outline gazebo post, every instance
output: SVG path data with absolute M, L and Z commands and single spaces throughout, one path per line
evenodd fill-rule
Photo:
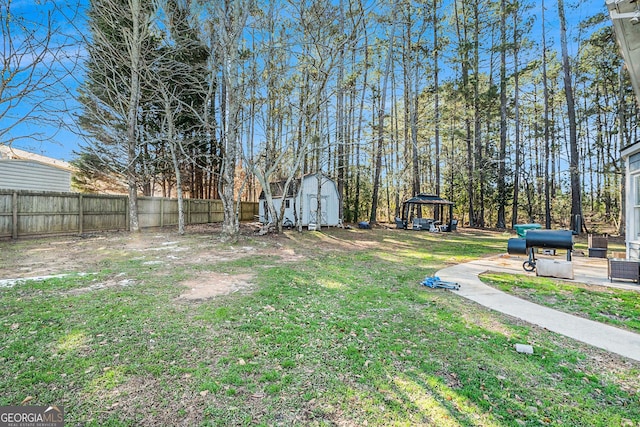
M 453 222 L 453 205 L 449 205 L 450 214 L 449 217 L 449 223 L 448 228 L 447 226 L 448 231 L 452 231 L 451 229 Z

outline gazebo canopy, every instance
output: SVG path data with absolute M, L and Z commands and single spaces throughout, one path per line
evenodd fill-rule
M 443 199 L 439 196 L 426 194 L 419 194 L 404 202 L 405 205 L 411 204 L 428 205 L 454 205 L 454 203 L 450 201 Z
M 453 218 L 453 209 L 454 203 L 436 195 L 424 194 L 419 194 L 403 202 L 402 217 L 396 220 L 398 226 L 402 223 L 402 228 L 406 228 L 412 221 L 415 215 L 420 218 L 429 218 L 423 216 L 423 209 L 430 206 L 433 210 L 431 223 L 440 223 L 441 221 L 447 224 L 447 230 L 451 230 Z M 444 209 L 448 207 L 449 212 L 447 219 L 444 213 Z

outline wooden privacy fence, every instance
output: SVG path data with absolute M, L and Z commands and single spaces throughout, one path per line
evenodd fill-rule
M 85 233 L 97 231 L 128 230 L 129 222 L 128 196 L 119 196 L 73 193 L 62 193 L 0 190 L 0 238 L 17 238 L 26 236 Z M 176 199 L 149 197 L 138 197 L 139 222 L 140 228 L 178 225 L 178 204 Z M 215 223 L 223 221 L 223 208 L 221 200 L 184 199 L 185 224 Z M 258 214 L 258 202 L 241 202 L 240 221 L 252 221 Z

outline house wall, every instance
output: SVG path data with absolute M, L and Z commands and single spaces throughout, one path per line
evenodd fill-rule
M 625 214 L 626 220 L 625 229 L 625 237 L 627 254 L 627 258 L 632 259 L 640 259 L 640 144 L 635 144 L 622 151 L 621 154 L 625 164 L 626 173 L 625 178 Z
M 67 192 L 71 192 L 71 172 L 35 161 L 27 160 L 0 160 L 0 189 L 42 191 Z

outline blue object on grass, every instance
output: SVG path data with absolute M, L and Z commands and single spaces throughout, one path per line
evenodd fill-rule
M 428 287 L 433 288 L 439 288 L 455 290 L 460 290 L 460 285 L 455 282 L 448 282 L 442 281 L 437 275 L 432 277 L 427 277 L 421 284 Z

